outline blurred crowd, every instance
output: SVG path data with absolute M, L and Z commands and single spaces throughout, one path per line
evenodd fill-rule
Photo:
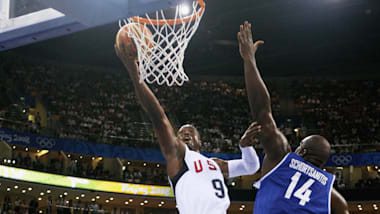
M 21 198 L 17 196 L 11 194 L 4 196 L 4 200 L 0 202 L 0 214 L 32 214 L 43 213 L 50 214 L 54 213 L 61 214 L 97 214 L 110 213 L 112 212 L 103 210 L 102 206 L 94 201 L 90 202 L 78 200 L 74 201 L 71 199 L 67 201 L 66 196 L 58 197 L 55 201 L 50 195 L 41 203 L 39 203 L 40 199 L 35 198 L 29 199 Z
M 0 119 L 0 127 L 12 128 L 16 130 L 42 134 L 60 138 L 137 147 L 159 148 L 155 136 L 149 121 L 136 100 L 135 94 L 127 72 L 79 67 L 65 69 L 52 65 L 37 65 L 29 64 L 15 58 L 0 63 L 0 72 L 1 98 L 9 103 L 1 105 L 0 117 L 14 122 L 9 124 Z M 333 151 L 338 153 L 349 152 L 358 152 L 362 149 L 361 145 L 379 144 L 380 134 L 379 130 L 380 94 L 380 86 L 373 80 L 296 80 L 266 80 L 271 96 L 273 114 L 278 126 L 294 148 L 303 136 L 310 134 L 320 134 L 326 137 L 334 147 Z M 179 128 L 182 124 L 189 123 L 194 124 L 200 131 L 203 143 L 202 151 L 214 153 L 239 153 L 238 143 L 241 136 L 252 121 L 245 90 L 244 81 L 228 80 L 193 80 L 180 87 L 151 86 L 175 127 Z M 36 102 L 43 106 L 44 111 L 29 112 L 31 108 L 36 108 Z M 32 123 L 28 115 L 32 114 L 34 118 Z M 44 123 L 41 114 L 47 119 Z

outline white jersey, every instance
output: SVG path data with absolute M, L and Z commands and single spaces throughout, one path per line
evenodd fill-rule
M 175 195 L 176 201 L 180 214 L 226 214 L 230 203 L 228 194 L 228 190 L 225 184 L 222 172 L 217 163 L 213 160 L 208 158 L 197 152 L 191 151 L 186 145 L 186 149 L 183 166 L 179 173 L 172 179 L 169 179 Z

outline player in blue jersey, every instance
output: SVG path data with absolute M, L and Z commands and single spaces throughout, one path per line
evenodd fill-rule
M 299 146 L 293 154 L 287 140 L 277 127 L 272 115 L 270 96 L 257 68 L 255 54 L 259 46 L 265 42 L 259 41 L 253 42 L 251 24 L 246 21 L 240 28 L 238 35 L 240 54 L 244 61 L 245 80 L 250 106 L 254 121 L 257 121 L 262 127 L 261 135 L 259 139 L 264 149 L 265 155 L 261 168 L 262 178 L 255 185 L 258 189 L 258 191 L 255 202 L 254 214 L 289 213 L 329 213 L 348 214 L 348 206 L 346 200 L 333 188 L 334 176 L 320 169 L 328 159 L 330 152 L 330 144 L 324 137 L 317 135 L 309 136 L 302 140 Z

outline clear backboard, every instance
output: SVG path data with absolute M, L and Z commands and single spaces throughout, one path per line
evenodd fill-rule
M 122 19 L 155 11 L 175 6 L 187 0 L 0 0 L 0 51 L 6 50 L 32 43 L 76 32 L 114 22 Z

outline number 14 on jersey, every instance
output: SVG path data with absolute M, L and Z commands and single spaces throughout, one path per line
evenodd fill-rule
M 292 195 L 297 198 L 300 199 L 299 205 L 304 206 L 305 206 L 306 203 L 310 201 L 310 197 L 312 192 L 313 191 L 309 189 L 315 181 L 316 180 L 311 179 L 311 178 L 307 180 L 304 184 L 294 192 L 294 191 L 295 188 L 298 183 L 301 176 L 301 174 L 300 172 L 296 172 L 291 178 L 291 183 L 290 183 L 284 196 L 286 199 L 290 199 Z

